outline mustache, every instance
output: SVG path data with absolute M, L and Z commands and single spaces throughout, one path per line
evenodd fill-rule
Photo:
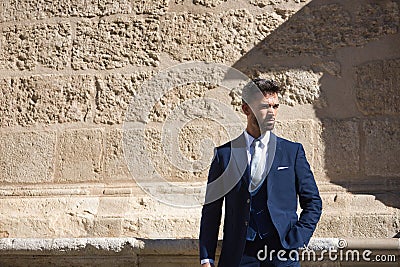
M 272 120 L 275 121 L 275 117 L 273 116 L 267 116 L 264 120 L 264 121 L 268 121 Z

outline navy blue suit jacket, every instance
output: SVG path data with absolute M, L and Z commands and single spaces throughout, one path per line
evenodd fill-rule
M 209 171 L 206 203 L 203 207 L 201 220 L 199 244 L 200 252 L 200 259 L 214 259 L 218 240 L 218 235 L 221 218 L 223 201 L 225 200 L 225 212 L 222 247 L 218 267 L 235 267 L 239 265 L 245 246 L 248 223 L 250 216 L 250 194 L 248 190 L 249 176 L 249 169 L 247 157 L 245 138 L 243 134 L 236 139 L 217 148 Z M 287 249 L 294 249 L 307 245 L 314 231 L 322 210 L 322 202 L 312 172 L 305 156 L 304 148 L 301 144 L 288 141 L 271 133 L 270 142 L 268 146 L 268 158 L 272 159 L 269 165 L 270 170 L 266 177 L 268 198 L 267 205 L 274 225 L 278 233 L 282 246 Z M 221 182 L 218 190 L 226 193 L 215 199 L 207 198 L 208 193 L 215 189 L 208 186 L 217 180 Z M 299 219 L 296 212 L 298 201 L 302 210 Z

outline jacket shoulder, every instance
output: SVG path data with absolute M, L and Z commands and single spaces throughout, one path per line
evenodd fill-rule
M 280 137 L 277 136 L 277 142 L 278 142 L 285 147 L 289 149 L 294 149 L 296 150 L 300 148 L 298 147 L 302 147 L 302 144 L 298 142 L 296 142 Z
M 236 138 L 225 143 L 217 147 L 216 146 L 216 150 L 220 152 L 224 151 L 229 150 L 233 147 L 245 147 L 245 139 L 243 135 L 243 134 Z

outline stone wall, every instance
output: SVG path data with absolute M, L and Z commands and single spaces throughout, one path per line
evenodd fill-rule
M 161 203 L 142 191 L 129 171 L 124 154 L 124 136 L 136 140 L 135 131 L 127 133 L 123 126 L 127 120 L 145 131 L 140 145 L 129 147 L 134 151 L 148 151 L 136 167 L 144 168 L 150 163 L 163 178 L 189 188 L 185 194 L 192 195 L 191 186 L 205 183 L 213 146 L 221 144 L 241 130 L 245 119 L 240 112 L 240 89 L 221 90 L 220 84 L 207 82 L 187 82 L 160 95 L 156 87 L 149 95 L 155 98 L 153 107 L 136 100 L 143 92 L 143 84 L 162 71 L 184 62 L 203 61 L 231 66 L 250 76 L 272 77 L 285 87 L 276 134 L 303 143 L 324 200 L 324 212 L 315 237 L 392 237 L 400 232 L 400 166 L 398 158 L 400 154 L 400 69 L 399 0 L 342 1 L 330 0 L 157 0 L 78 1 L 3 0 L 0 8 L 0 237 L 18 238 L 107 237 L 170 238 L 197 238 L 201 207 L 191 208 L 175 207 Z M 180 106 L 187 118 L 175 143 L 165 143 L 163 128 Z M 206 97 L 218 100 L 239 119 L 232 129 L 222 123 L 226 113 L 200 101 Z M 149 109 L 146 120 L 138 118 L 125 119 L 132 102 L 137 110 Z M 170 158 L 173 153 L 162 146 L 170 144 L 183 155 L 175 161 Z M 188 160 L 195 168 L 189 169 L 179 167 Z M 166 188 L 162 193 L 174 196 L 174 188 Z M 204 116 L 204 107 L 219 120 Z M 194 99 L 194 105 L 184 106 Z

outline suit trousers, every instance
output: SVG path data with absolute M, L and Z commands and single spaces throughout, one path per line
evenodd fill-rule
M 297 258 L 298 255 L 296 250 L 285 250 L 280 243 L 278 233 L 276 232 L 262 239 L 257 235 L 254 241 L 246 241 L 246 245 L 239 267 L 290 267 L 288 266 L 300 267 L 300 263 Z

